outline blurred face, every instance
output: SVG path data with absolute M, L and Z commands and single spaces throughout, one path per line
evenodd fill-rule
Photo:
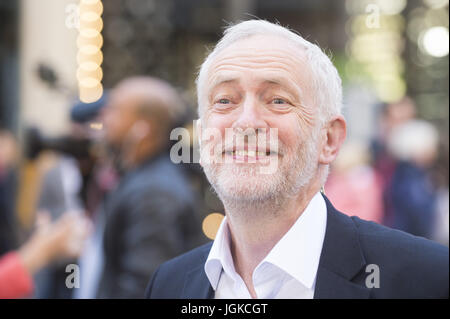
M 316 172 L 318 163 L 317 141 L 319 132 L 317 128 L 317 110 L 314 106 L 314 99 L 311 93 L 311 71 L 301 56 L 301 49 L 282 38 L 270 36 L 255 36 L 248 39 L 238 41 L 225 49 L 214 59 L 208 72 L 203 99 L 206 106 L 202 118 L 201 155 L 202 165 L 209 180 L 222 199 L 241 200 L 268 200 L 289 194 L 294 195 L 303 187 L 308 184 Z M 270 174 L 262 173 L 261 167 L 267 166 L 267 162 L 278 163 Z M 206 131 L 214 129 L 220 132 L 221 139 L 204 136 Z M 210 149 L 221 149 L 212 155 Z M 270 131 L 278 133 L 275 137 Z M 248 136 L 240 139 L 241 134 Z M 251 144 L 250 140 L 258 142 Z
M 112 92 L 109 103 L 102 111 L 102 118 L 104 127 L 105 139 L 108 144 L 115 146 L 121 146 L 125 139 L 127 134 L 135 121 L 136 121 L 136 116 L 133 107 L 133 100 L 122 92 L 117 90 Z

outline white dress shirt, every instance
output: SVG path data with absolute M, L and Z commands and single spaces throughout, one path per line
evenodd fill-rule
M 314 295 L 315 283 L 326 228 L 327 212 L 325 200 L 318 192 L 312 199 L 304 211 L 293 225 L 254 270 L 252 278 L 255 291 L 258 298 L 267 299 L 277 298 L 288 299 L 312 299 Z M 252 298 L 244 282 L 235 269 L 230 249 L 230 234 L 226 218 L 225 217 L 220 226 L 205 265 L 205 272 L 214 290 L 216 299 L 237 299 Z

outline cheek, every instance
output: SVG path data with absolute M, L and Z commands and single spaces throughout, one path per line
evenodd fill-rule
M 116 140 L 124 137 L 130 126 L 130 116 L 124 112 L 122 112 L 115 110 L 107 114 L 105 118 L 105 124 L 108 136 L 112 139 Z
M 232 128 L 232 124 L 233 122 L 230 116 L 222 114 L 218 114 L 210 113 L 209 114 L 205 114 L 202 125 L 206 128 L 210 130 L 217 130 L 224 139 L 225 137 L 225 132 L 227 128 Z
M 305 138 L 301 128 L 297 117 L 293 114 L 289 114 L 284 116 L 276 121 L 273 121 L 269 124 L 271 128 L 277 128 L 278 139 L 281 143 L 280 147 L 283 146 L 290 149 L 295 149 L 299 143 L 302 143 Z

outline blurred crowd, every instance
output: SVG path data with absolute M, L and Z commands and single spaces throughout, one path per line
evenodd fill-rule
M 188 109 L 175 89 L 168 83 L 152 77 L 132 77 L 122 81 L 95 103 L 75 103 L 71 110 L 71 126 L 69 135 L 54 137 L 43 136 L 37 129 L 28 129 L 24 135 L 23 159 L 29 161 L 46 161 L 46 168 L 40 179 L 38 196 L 32 229 L 21 235 L 16 209 L 18 164 L 18 145 L 12 134 L 2 130 L 0 137 L 0 250 L 0 298 L 12 298 L 32 296 L 36 298 L 142 298 L 147 284 L 156 267 L 165 261 L 193 248 L 206 241 L 201 229 L 202 202 L 197 199 L 196 185 L 204 183 L 202 176 L 189 165 L 176 165 L 169 159 L 170 141 L 168 137 L 172 128 L 180 126 L 190 118 Z M 69 289 L 67 282 L 67 265 L 76 264 L 78 278 L 73 279 L 79 289 Z
M 0 298 L 36 297 L 40 298 L 143 298 L 146 284 L 158 265 L 206 241 L 201 229 L 203 201 L 199 196 L 207 185 L 198 165 L 173 164 L 169 155 L 171 143 L 168 137 L 172 128 L 185 125 L 193 118 L 177 91 L 166 81 L 144 76 L 124 79 L 95 103 L 75 103 L 70 112 L 71 126 L 69 135 L 56 137 L 43 136 L 37 129 L 28 129 L 23 136 L 23 146 L 20 151 L 16 137 L 6 131 L 0 132 Z M 333 166 L 324 191 L 339 210 L 448 245 L 448 181 L 445 177 L 448 161 L 442 166 L 437 165 L 439 152 L 439 136 L 433 125 L 417 118 L 414 101 L 406 97 L 400 101 L 382 106 L 377 134 L 369 145 L 348 141 Z M 17 217 L 17 192 L 28 185 L 19 184 L 19 162 L 36 161 L 46 158 L 46 169 L 39 182 L 39 190 L 32 228 L 24 230 Z M 79 266 L 79 289 L 68 289 L 67 284 L 67 268 L 70 263 Z
M 448 246 L 449 222 L 448 156 L 440 147 L 440 140 L 437 129 L 431 123 L 417 118 L 417 111 L 414 101 L 407 96 L 397 102 L 383 105 L 378 120 L 377 135 L 366 145 L 350 141 L 345 144 L 333 166 L 325 188 L 326 193 L 338 209 L 356 216 L 413 234 L 437 241 Z

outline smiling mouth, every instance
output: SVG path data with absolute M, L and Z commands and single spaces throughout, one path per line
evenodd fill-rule
M 243 157 L 245 156 L 254 157 L 260 157 L 274 155 L 275 153 L 276 152 L 265 151 L 261 151 L 243 150 L 233 150 L 229 151 L 225 151 L 224 153 L 227 155 Z
M 277 156 L 279 154 L 276 152 L 268 150 L 267 151 L 245 150 L 229 150 L 223 152 L 224 156 L 230 157 L 234 160 L 236 160 L 239 162 L 249 162 L 262 161 L 264 162 L 268 160 L 273 156 Z

